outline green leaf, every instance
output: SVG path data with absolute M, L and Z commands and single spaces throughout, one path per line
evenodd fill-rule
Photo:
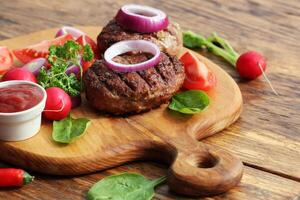
M 149 200 L 153 198 L 154 194 L 154 187 L 165 181 L 167 177 L 162 177 L 152 181 L 148 180 L 143 176 L 138 174 L 132 173 L 126 173 L 121 174 L 109 176 L 104 178 L 92 186 L 87 195 L 87 200 L 145 200 Z
M 53 128 L 52 137 L 54 141 L 61 143 L 70 143 L 82 136 L 83 134 L 86 130 L 90 123 L 90 120 L 84 118 L 74 119 L 69 115 L 68 117 L 60 121 L 54 121 L 53 124 Z
M 172 101 L 169 105 L 169 109 L 180 112 L 180 113 L 189 114 L 193 114 L 198 113 L 204 110 L 209 104 L 209 99 L 208 95 L 204 92 L 199 90 L 190 90 L 183 92 L 179 93 L 172 97 Z

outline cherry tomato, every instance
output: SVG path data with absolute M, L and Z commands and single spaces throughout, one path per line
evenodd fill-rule
M 8 48 L 4 46 L 0 46 L 0 75 L 4 74 L 4 73 L 12 67 L 13 63 L 13 58 L 11 53 L 9 52 Z
M 2 78 L 2 81 L 17 80 L 21 80 L 30 81 L 36 83 L 37 83 L 36 77 L 35 77 L 33 73 L 25 69 L 21 68 L 13 68 L 6 72 Z
M 56 87 L 52 87 L 47 89 L 46 90 L 47 96 L 45 108 L 43 114 L 44 117 L 49 120 L 59 120 L 63 119 L 68 116 L 68 115 L 70 112 L 72 104 L 70 96 L 63 90 L 60 88 Z
M 48 55 L 48 50 L 51 45 L 61 45 L 65 43 L 66 41 L 74 39 L 72 38 L 74 37 L 70 34 L 67 34 L 56 38 L 53 40 L 45 40 L 37 44 L 29 46 L 25 48 L 13 50 L 14 55 L 18 58 L 18 60 L 25 64 L 36 58 L 42 58 L 40 57 L 46 58 Z
M 216 78 L 214 74 L 207 68 L 207 66 L 191 53 L 188 51 L 182 56 L 181 56 L 180 60 L 183 64 L 185 68 L 186 78 L 183 85 L 186 89 L 206 90 L 205 91 L 209 90 L 215 86 L 216 84 Z

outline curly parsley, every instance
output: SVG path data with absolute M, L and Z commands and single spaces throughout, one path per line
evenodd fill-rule
M 49 48 L 49 52 L 48 61 L 52 67 L 48 71 L 44 66 L 41 70 L 38 76 L 38 81 L 41 86 L 45 88 L 54 87 L 58 87 L 62 89 L 70 95 L 75 96 L 79 95 L 82 88 L 82 76 L 83 72 L 80 60 L 82 55 L 83 61 L 91 61 L 95 58 L 92 50 L 89 44 L 88 44 L 83 47 L 73 40 L 68 40 L 64 45 L 58 46 L 53 45 Z M 67 68 L 72 65 L 76 65 L 80 67 L 80 80 L 78 80 L 75 74 L 66 75 Z

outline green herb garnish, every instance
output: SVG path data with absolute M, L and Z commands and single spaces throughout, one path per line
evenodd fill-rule
M 154 187 L 160 184 L 166 180 L 166 177 L 162 177 L 152 181 L 148 180 L 143 176 L 138 174 L 130 173 L 121 173 L 123 174 L 113 175 L 105 178 L 93 185 L 93 186 L 89 191 L 87 195 L 87 199 L 90 200 L 110 199 L 111 200 L 149 200 L 153 198 L 154 194 Z
M 88 44 L 83 47 L 73 40 L 68 40 L 64 45 L 58 46 L 53 45 L 49 47 L 49 52 L 48 61 L 51 67 L 48 71 L 44 66 L 41 70 L 38 76 L 38 82 L 41 86 L 45 88 L 54 87 L 58 87 L 62 89 L 70 95 L 75 96 L 79 95 L 81 90 L 83 86 L 82 79 L 83 72 L 82 67 L 80 62 L 81 52 L 84 61 L 92 61 L 94 57 L 93 52 L 89 44 Z M 71 65 L 76 65 L 80 67 L 80 80 L 78 80 L 75 74 L 67 75 L 66 72 L 67 68 Z
M 38 76 L 38 81 L 40 85 L 46 89 L 46 88 L 53 87 L 58 87 L 62 89 L 67 93 L 72 96 L 78 96 L 80 93 L 81 87 L 81 83 L 74 74 L 67 75 L 66 72 L 65 74 L 68 65 L 64 64 L 60 64 L 62 65 L 53 65 L 51 69 L 49 70 L 44 69 L 46 68 L 42 68 Z
M 180 112 L 180 113 L 189 114 L 194 114 L 203 111 L 209 104 L 209 99 L 208 95 L 204 92 L 199 90 L 190 90 L 188 91 L 182 92 L 177 94 L 172 97 L 172 101 L 169 105 L 169 109 Z
M 222 57 L 228 62 L 232 65 L 235 66 L 239 55 L 232 47 L 229 43 L 229 42 L 219 36 L 215 33 L 213 33 L 210 37 L 206 38 L 203 36 L 199 34 L 197 34 L 191 31 L 188 31 L 183 33 L 183 43 L 185 47 L 190 48 L 207 48 L 207 50 L 218 56 Z
M 81 118 L 75 119 L 73 118 L 69 115 L 68 117 L 62 120 L 53 122 L 53 128 L 52 137 L 54 141 L 61 143 L 70 143 L 77 139 L 81 136 L 83 135 L 90 123 L 90 119 Z
M 92 49 L 90 45 L 88 44 L 84 46 L 83 60 L 86 61 L 90 61 L 94 59 L 94 54 Z

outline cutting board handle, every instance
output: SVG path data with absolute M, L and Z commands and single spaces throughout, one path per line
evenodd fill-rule
M 190 138 L 190 143 L 185 145 L 185 147 L 177 148 L 177 157 L 170 168 L 168 176 L 168 184 L 171 190 L 177 193 L 192 196 L 205 196 L 216 195 L 225 192 L 238 184 L 242 176 L 243 170 L 243 164 L 239 159 L 227 152 L 202 143 Z

